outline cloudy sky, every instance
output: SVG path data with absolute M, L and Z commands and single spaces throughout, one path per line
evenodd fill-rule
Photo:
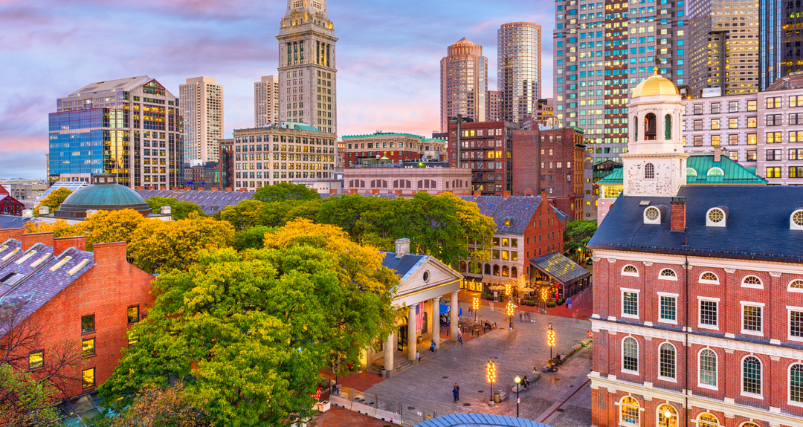
M 93 82 L 148 74 L 162 83 L 175 95 L 186 78 L 202 75 L 216 78 L 225 90 L 225 133 L 253 125 L 253 83 L 263 75 L 277 74 L 277 30 L 287 5 L 285 0 L 141 0 L 134 2 L 99 0 L 0 0 L 0 80 L 3 86 L 0 98 L 0 177 L 45 178 L 48 112 L 54 112 L 56 99 Z M 439 61 L 446 53 L 446 47 L 464 37 L 482 45 L 489 60 L 490 89 L 496 89 L 496 29 L 503 23 L 525 21 L 542 24 L 544 96 L 551 94 L 551 36 L 554 25 L 554 1 L 474 0 L 328 0 L 328 10 L 338 36 L 338 118 L 341 135 L 372 132 L 376 130 L 406 132 L 427 135 L 439 128 Z

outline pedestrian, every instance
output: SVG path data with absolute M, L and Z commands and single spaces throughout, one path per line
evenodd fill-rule
M 430 349 L 430 351 L 434 353 L 435 351 L 435 343 L 433 339 L 431 342 Z
M 420 354 L 417 350 L 416 352 L 416 358 L 418 361 L 418 362 L 422 361 L 420 359 Z
M 454 402 L 460 401 L 459 400 L 459 388 L 456 383 L 453 389 L 453 391 Z
M 461 346 L 463 345 L 463 341 L 462 334 L 460 333 L 458 333 L 458 340 Z

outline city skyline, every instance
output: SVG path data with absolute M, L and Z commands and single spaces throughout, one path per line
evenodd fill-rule
M 0 102 L 0 111 L 6 120 L 0 123 L 0 178 L 22 177 L 36 179 L 45 178 L 45 155 L 47 151 L 47 114 L 55 109 L 55 99 L 89 82 L 116 79 L 146 74 L 158 80 L 174 93 L 187 78 L 202 75 L 212 77 L 226 87 L 224 137 L 231 137 L 233 129 L 253 126 L 253 84 L 260 76 L 275 74 L 278 65 L 275 35 L 287 2 L 280 0 L 262 4 L 243 2 L 225 5 L 199 0 L 162 5 L 147 1 L 136 6 L 103 5 L 87 0 L 67 6 L 54 2 L 33 8 L 16 1 L 0 0 L 0 22 L 6 30 L 0 36 L 5 66 L 0 71 L 7 90 Z M 340 135 L 371 133 L 378 129 L 428 134 L 439 129 L 439 62 L 447 47 L 464 37 L 482 45 L 489 60 L 489 89 L 496 89 L 496 31 L 501 24 L 520 21 L 537 22 L 545 32 L 554 28 L 553 2 L 502 3 L 490 4 L 479 1 L 460 2 L 460 13 L 454 13 L 454 2 L 435 5 L 413 3 L 401 10 L 389 2 L 342 2 L 331 0 L 327 7 L 339 39 L 338 120 Z M 551 39 L 542 41 L 544 76 L 552 75 Z M 124 26 L 148 30 L 136 37 L 109 34 Z M 547 78 L 542 79 L 544 97 L 551 93 L 552 81 Z M 162 45 L 165 38 L 175 43 L 155 52 L 147 46 Z M 420 6 L 427 7 L 428 13 L 422 15 Z

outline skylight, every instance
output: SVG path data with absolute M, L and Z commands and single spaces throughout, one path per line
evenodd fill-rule
M 19 265 L 26 261 L 26 260 L 30 258 L 38 252 L 36 251 L 35 250 L 28 253 L 15 262 L 15 264 Z
M 18 252 L 20 251 L 20 248 L 16 248 L 8 254 L 6 255 L 2 258 L 0 258 L 0 261 L 6 261 Z
M 67 274 L 71 276 L 75 274 L 79 271 L 85 266 L 89 263 L 89 259 L 84 259 L 70 270 L 69 270 Z
M 40 258 L 29 266 L 32 268 L 33 268 L 37 267 L 43 263 L 43 262 L 51 256 L 49 255 L 51 254 L 47 253 Z
M 71 256 L 67 256 L 61 260 L 49 269 L 49 271 L 54 272 L 71 260 L 72 258 Z

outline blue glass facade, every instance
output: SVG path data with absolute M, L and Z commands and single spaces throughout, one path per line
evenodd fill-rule
M 761 0 L 760 47 L 760 60 L 761 90 L 764 90 L 781 77 L 803 71 L 803 8 L 800 1 Z

